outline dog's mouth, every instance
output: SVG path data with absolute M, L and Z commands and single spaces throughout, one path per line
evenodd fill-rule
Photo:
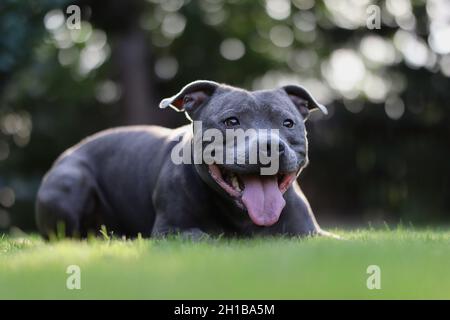
M 297 172 L 284 173 L 279 173 L 275 175 L 239 174 L 231 171 L 215 164 L 209 165 L 209 172 L 211 176 L 221 188 L 231 196 L 239 207 L 247 211 L 251 219 L 256 225 L 263 226 L 271 226 L 277 222 L 285 205 L 283 194 L 291 185 L 296 178 Z

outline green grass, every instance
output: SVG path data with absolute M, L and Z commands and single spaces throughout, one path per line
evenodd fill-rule
M 290 299 L 337 298 L 380 299 L 425 298 L 450 299 L 450 230 L 429 230 L 417 231 L 402 228 L 394 230 L 382 230 L 334 231 L 347 239 L 341 240 L 322 238 L 289 239 L 279 238 L 244 240 L 230 240 L 222 239 L 197 242 L 184 241 L 180 239 L 154 240 L 137 239 L 133 241 L 92 239 L 87 241 L 62 241 L 46 243 L 36 236 L 21 238 L 0 237 L 0 299 L 19 298 L 59 298 L 64 299 L 103 298 L 186 299 Z M 66 267 L 75 264 L 81 267 L 81 290 L 66 290 Z M 369 265 L 378 265 L 381 269 L 381 290 L 368 290 L 366 286 L 367 275 L 366 270 Z

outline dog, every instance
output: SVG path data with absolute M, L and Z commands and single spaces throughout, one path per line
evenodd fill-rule
M 271 90 L 249 91 L 227 85 L 200 79 L 187 85 L 175 95 L 161 101 L 160 108 L 171 107 L 177 111 L 184 112 L 191 122 L 201 124 L 204 130 L 214 129 L 216 133 L 224 133 L 228 130 L 267 129 L 278 131 L 265 140 L 257 138 L 245 144 L 266 145 L 266 155 L 270 155 L 269 148 L 276 144 L 275 152 L 278 165 L 274 173 L 263 175 L 261 170 L 268 167 L 258 161 L 251 164 L 239 164 L 234 157 L 232 163 L 224 163 L 199 161 L 190 163 L 173 163 L 174 148 L 188 150 L 192 147 L 197 133 L 192 123 L 176 129 L 171 129 L 155 126 L 133 126 L 116 128 L 103 131 L 87 138 L 63 153 L 44 177 L 37 194 L 36 207 L 36 220 L 39 231 L 46 239 L 56 234 L 60 225 L 66 237 L 87 237 L 91 232 L 96 233 L 102 226 L 115 235 L 129 237 L 158 237 L 176 234 L 196 238 L 218 235 L 246 237 L 272 235 L 294 236 L 317 235 L 330 235 L 319 227 L 308 202 L 297 182 L 297 177 L 308 162 L 308 145 L 305 123 L 311 111 L 318 110 L 327 115 L 327 109 L 315 100 L 303 86 L 290 85 Z M 200 142 L 201 150 L 205 148 L 204 142 Z

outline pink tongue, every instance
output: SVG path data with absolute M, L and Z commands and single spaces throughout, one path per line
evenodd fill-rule
M 285 201 L 278 187 L 277 176 L 243 175 L 241 176 L 245 186 L 243 193 L 242 200 L 247 209 L 249 215 L 254 223 L 260 226 L 270 226 L 277 222 L 281 213 L 281 212 L 285 205 Z

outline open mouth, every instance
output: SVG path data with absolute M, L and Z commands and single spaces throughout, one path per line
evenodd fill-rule
M 241 208 L 246 209 L 251 219 L 256 225 L 263 226 L 271 226 L 277 222 L 285 205 L 283 194 L 290 186 L 296 178 L 298 172 L 280 173 L 273 175 L 243 174 L 238 174 L 212 163 L 209 167 L 209 172 L 211 176 L 218 184 L 223 189 L 235 200 L 237 205 Z

